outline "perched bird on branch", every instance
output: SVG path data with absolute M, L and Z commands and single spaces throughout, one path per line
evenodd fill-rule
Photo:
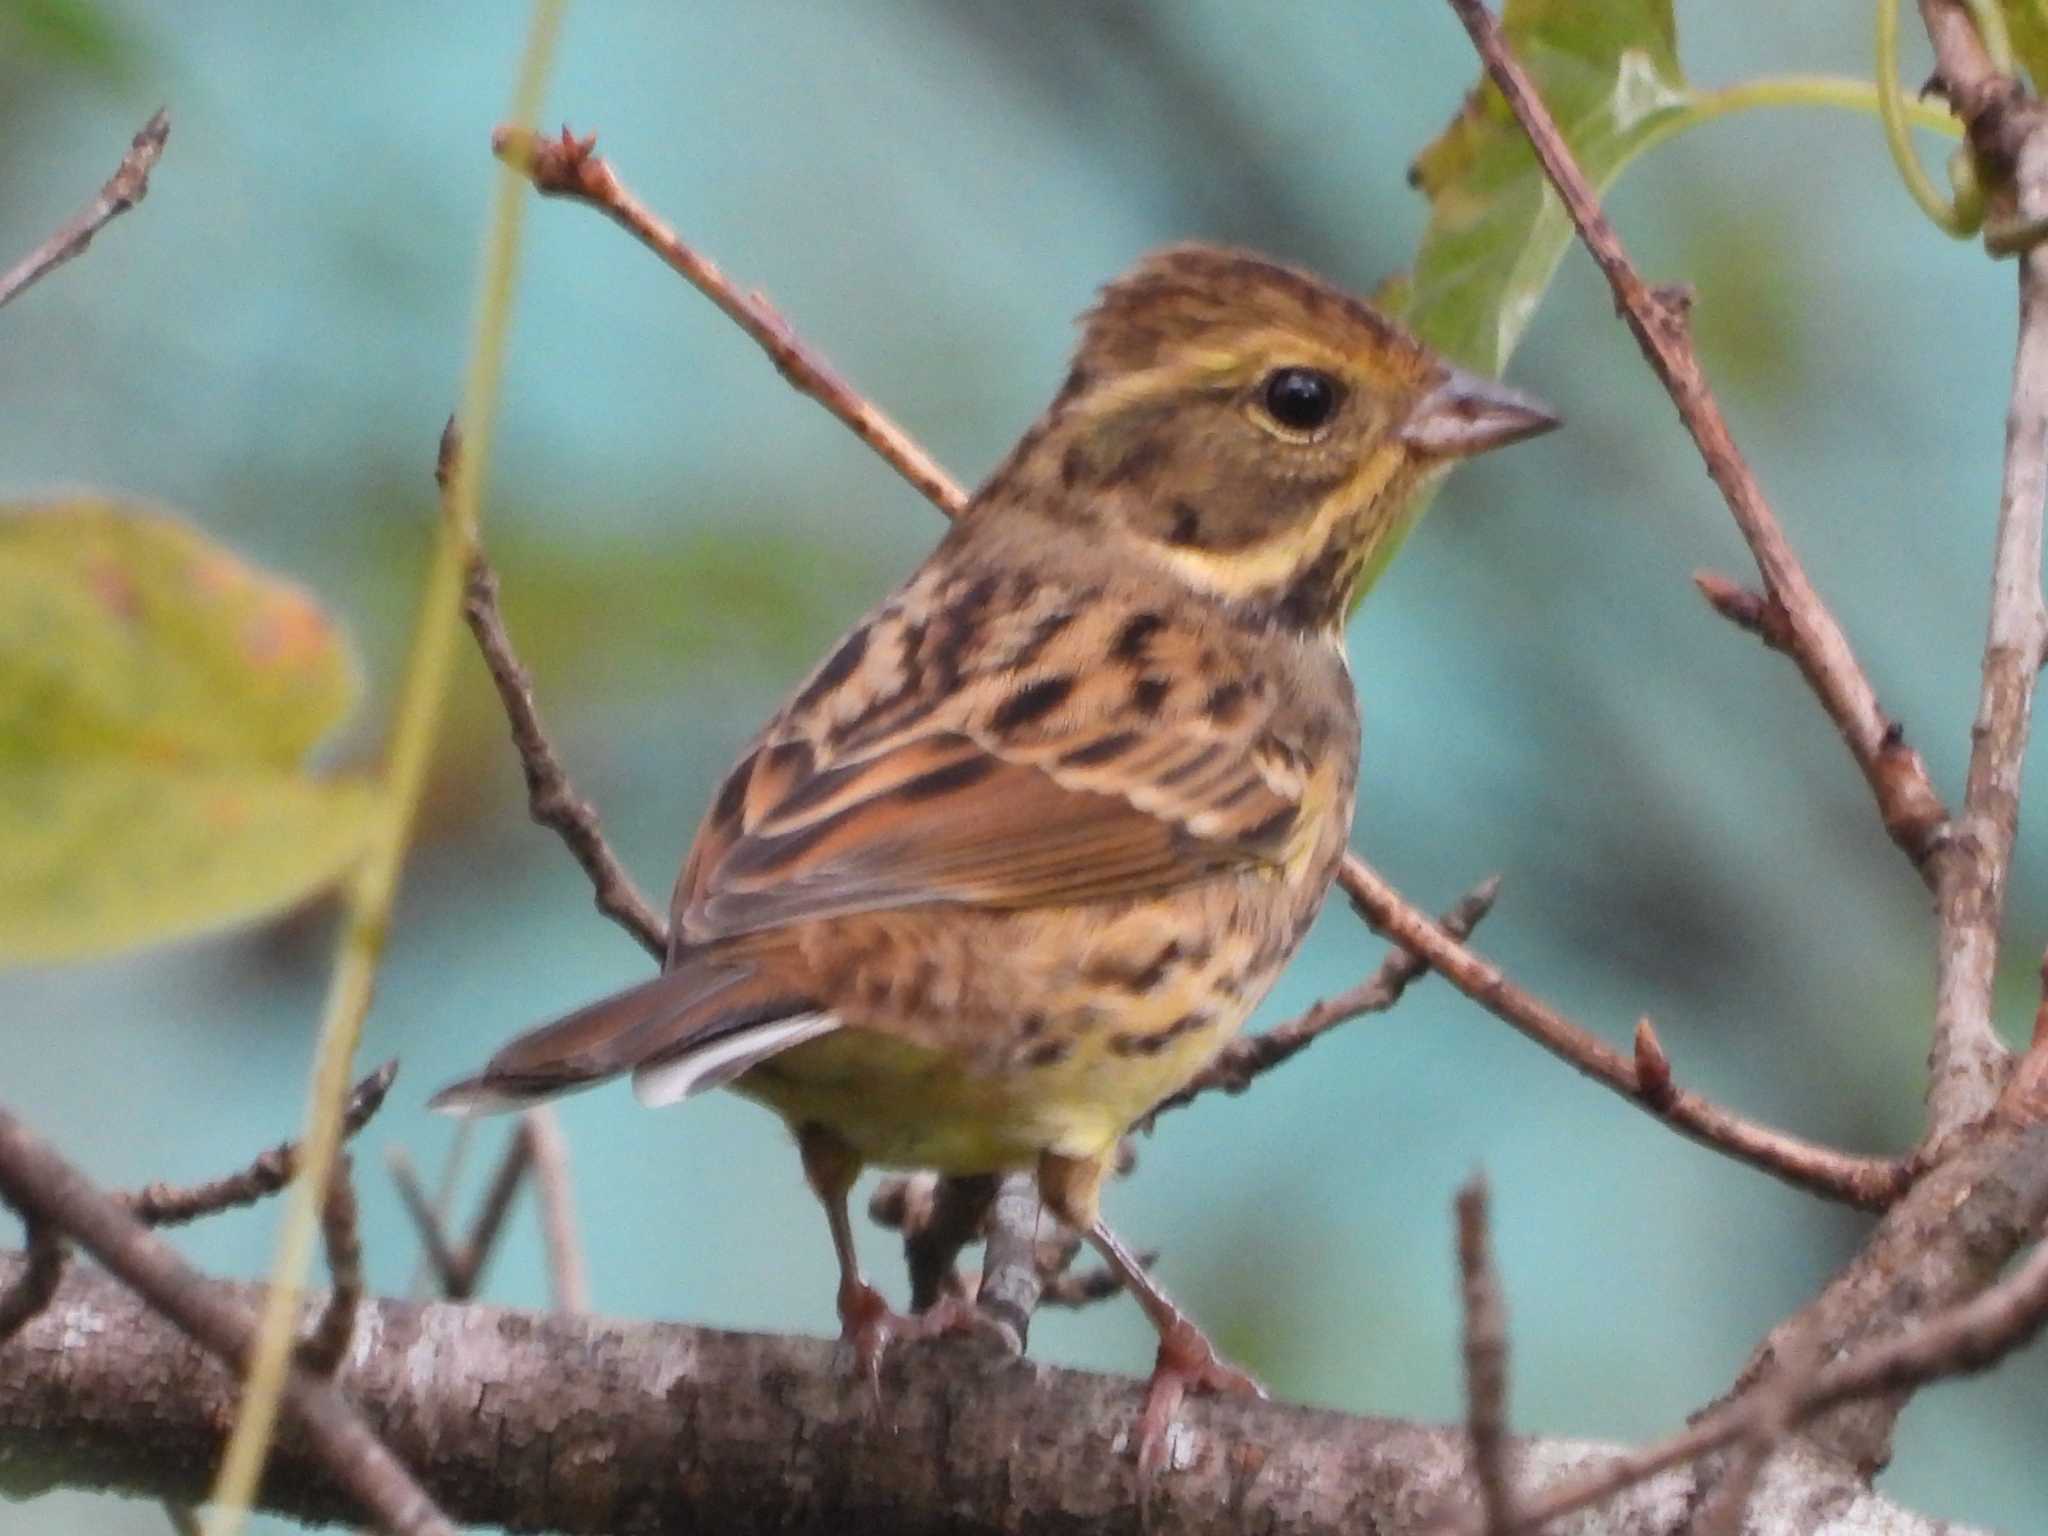
M 892 1336 L 960 1322 L 965 1302 L 902 1320 L 860 1276 L 848 1210 L 849 1187 L 867 1164 L 967 1174 L 1032 1167 L 1047 1208 L 1092 1241 L 1144 1307 L 1161 1340 L 1137 1440 L 1142 1465 L 1155 1465 L 1184 1390 L 1257 1390 L 1217 1352 L 1100 1218 L 1099 1193 L 1122 1133 L 1191 1077 L 1237 1032 L 1301 941 L 1329 888 L 1352 821 L 1360 722 L 1341 637 L 1353 600 L 1405 533 L 1405 510 L 1426 478 L 1453 460 L 1550 430 L 1556 418 L 1523 395 L 1452 368 L 1369 307 L 1304 273 L 1235 251 L 1187 245 L 1150 256 L 1102 292 L 1065 383 L 921 567 L 848 634 L 757 734 L 705 814 L 672 899 L 672 946 L 662 975 L 520 1037 L 434 1103 L 453 1111 L 508 1108 L 624 1073 L 650 1106 L 726 1084 L 778 1111 L 794 1128 L 807 1177 L 826 1209 L 840 1270 L 838 1315 L 871 1375 Z

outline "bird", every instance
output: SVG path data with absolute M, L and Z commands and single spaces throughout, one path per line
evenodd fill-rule
M 671 898 L 671 942 L 661 974 L 516 1038 L 431 1102 L 456 1114 L 509 1109 L 625 1074 L 641 1104 L 666 1106 L 721 1085 L 770 1107 L 792 1127 L 806 1179 L 824 1207 L 839 1273 L 838 1319 L 871 1378 L 892 1339 L 961 1322 L 957 1306 L 900 1318 L 861 1273 L 847 1202 L 864 1167 L 1033 1173 L 1045 1210 L 1090 1240 L 1160 1335 L 1134 1441 L 1141 1467 L 1159 1465 L 1173 1416 L 1187 1391 L 1256 1392 L 1101 1217 L 1101 1190 L 1126 1130 L 1195 1075 L 1244 1024 L 1316 918 L 1349 842 L 1360 754 L 1360 718 L 1343 637 L 1353 600 L 1405 535 L 1419 491 L 1456 460 L 1553 429 L 1559 418 L 1530 396 L 1453 366 L 1370 305 L 1302 270 L 1240 250 L 1190 243 L 1151 253 L 1099 292 L 1061 387 L 914 572 L 842 637 L 748 743 L 704 813 Z

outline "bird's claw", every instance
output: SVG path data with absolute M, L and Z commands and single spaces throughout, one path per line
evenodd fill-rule
M 885 1356 L 896 1344 L 960 1334 L 997 1347 L 1007 1356 L 1019 1353 L 1015 1336 L 1002 1323 L 981 1310 L 972 1300 L 948 1292 L 926 1310 L 913 1316 L 894 1312 L 879 1291 L 862 1281 L 842 1286 L 839 1298 L 842 1341 L 852 1346 L 857 1371 L 867 1381 L 875 1409 L 882 1407 L 881 1372 Z
M 1161 1332 L 1158 1352 L 1139 1419 L 1136 1442 L 1138 1474 L 1141 1490 L 1148 1490 L 1155 1475 L 1166 1466 L 1170 1430 L 1184 1397 L 1190 1392 L 1266 1398 L 1266 1391 L 1254 1377 L 1223 1359 L 1200 1329 L 1190 1320 L 1181 1316 Z

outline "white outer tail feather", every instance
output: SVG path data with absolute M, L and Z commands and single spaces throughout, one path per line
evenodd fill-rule
M 632 1071 L 634 1097 L 644 1106 L 652 1108 L 670 1105 L 728 1082 L 771 1055 L 840 1028 L 840 1019 L 830 1013 L 809 1013 L 749 1027 L 664 1062 L 639 1066 Z

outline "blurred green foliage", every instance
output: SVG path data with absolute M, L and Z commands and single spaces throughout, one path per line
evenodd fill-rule
M 371 795 L 364 782 L 310 776 L 304 759 L 353 706 L 359 681 L 339 634 L 300 588 L 262 575 L 191 527 L 159 512 L 96 498 L 0 507 L 0 962 L 83 958 L 201 932 L 298 902 L 336 877 L 362 845 Z

